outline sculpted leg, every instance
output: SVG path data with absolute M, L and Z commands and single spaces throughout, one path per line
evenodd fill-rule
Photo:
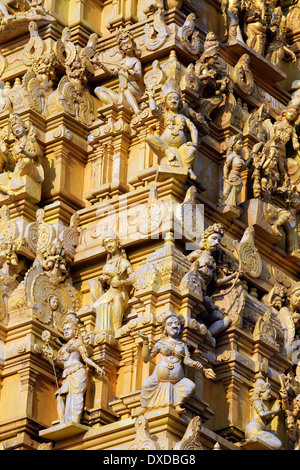
M 114 298 L 113 320 L 114 328 L 117 329 L 121 328 L 122 324 L 122 321 L 124 313 L 124 300 L 122 294 L 117 294 Z
M 136 99 L 131 91 L 127 89 L 127 90 L 124 91 L 124 95 L 129 105 L 133 110 L 134 114 L 137 115 L 140 113 L 140 110 Z
M 57 391 L 56 400 L 57 406 L 58 418 L 60 423 L 64 423 L 65 419 L 64 420 L 65 408 L 65 397 L 58 392 Z
M 168 161 L 168 163 L 170 163 L 174 160 L 176 160 L 176 156 L 174 152 L 170 149 L 168 147 L 164 141 L 164 140 L 157 136 L 151 135 L 146 136 L 146 140 L 149 146 L 153 151 L 159 158 L 159 163 L 162 158 L 167 157 Z
M 105 104 L 119 103 L 118 102 L 119 97 L 118 93 L 114 92 L 108 88 L 104 87 L 97 87 L 94 91 L 97 97 Z

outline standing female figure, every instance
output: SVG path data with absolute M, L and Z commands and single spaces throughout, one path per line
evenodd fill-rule
M 102 368 L 92 361 L 89 356 L 90 355 L 86 345 L 84 343 L 79 328 L 75 312 L 71 309 L 66 315 L 63 327 L 63 333 L 66 343 L 60 349 L 58 353 L 58 357 L 54 359 L 53 350 L 48 348 L 44 348 L 44 352 L 51 361 L 54 360 L 57 364 L 63 368 L 62 384 L 55 394 L 56 395 L 58 416 L 60 424 L 65 424 L 71 422 L 80 423 L 80 421 L 84 405 L 84 397 L 88 381 L 88 374 L 86 369 L 86 365 L 92 366 L 102 376 L 105 374 Z

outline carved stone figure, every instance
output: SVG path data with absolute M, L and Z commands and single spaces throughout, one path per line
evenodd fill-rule
M 246 444 L 250 440 L 258 438 L 269 448 L 276 450 L 280 449 L 282 445 L 281 441 L 276 436 L 274 433 L 266 430 L 267 425 L 278 415 L 281 409 L 280 403 L 278 400 L 274 405 L 270 411 L 266 403 L 269 402 L 271 391 L 270 384 L 261 377 L 256 380 L 251 399 L 251 421 L 246 425 L 245 434 Z
M 292 50 L 288 47 L 286 41 L 287 25 L 287 21 L 285 16 L 283 15 L 281 7 L 276 7 L 273 13 L 270 24 L 269 30 L 272 34 L 272 38 L 268 45 L 266 49 L 265 57 L 273 63 L 274 65 L 279 66 L 281 62 L 287 53 L 291 57 L 293 62 L 297 61 L 296 60 L 296 56 Z
M 57 88 L 48 98 L 48 106 L 50 112 L 56 112 L 61 109 L 68 114 L 88 126 L 96 119 L 94 105 L 94 100 L 87 87 L 88 80 L 94 75 L 96 68 L 93 60 L 95 55 L 98 36 L 94 33 L 90 35 L 87 45 L 83 47 L 76 45 L 70 40 L 71 36 L 70 28 L 66 27 L 62 33 L 61 39 L 57 41 L 54 47 L 55 56 L 60 65 L 65 68 L 65 74 L 59 82 Z
M 14 141 L 12 148 L 9 149 L 6 139 L 2 141 L 0 152 L 0 168 L 8 170 L 4 173 L 0 174 L 0 192 L 5 195 L 13 196 L 15 192 L 26 184 L 25 177 L 29 177 L 34 181 L 38 183 L 42 183 L 44 179 L 44 171 L 41 162 L 42 152 L 40 147 L 37 142 L 34 128 L 24 123 L 20 116 L 14 114 L 9 117 L 9 130 L 12 134 Z
M 286 298 L 287 293 L 287 289 L 286 287 L 279 284 L 275 284 L 275 285 L 262 299 L 263 303 L 268 306 L 273 308 L 279 311 L 284 305 Z
M 250 163 L 254 155 L 251 153 L 248 159 L 244 160 L 241 154 L 242 150 L 242 145 L 243 143 L 241 134 L 237 134 L 229 139 L 229 141 L 223 147 L 226 152 L 226 159 L 223 168 L 223 180 L 224 184 L 223 188 L 223 192 L 220 199 L 220 206 L 231 206 L 236 207 L 238 204 L 238 195 L 240 194 L 243 184 L 241 177 L 241 173 Z
M 80 423 L 82 413 L 84 405 L 84 397 L 88 381 L 88 374 L 85 365 L 93 367 L 101 377 L 104 375 L 103 369 L 90 359 L 91 352 L 85 343 L 80 332 L 75 312 L 71 310 L 67 313 L 63 327 L 63 333 L 66 343 L 60 348 L 57 359 L 54 356 L 53 350 L 47 345 L 43 348 L 44 354 L 48 357 L 51 362 L 55 361 L 57 365 L 63 368 L 62 378 L 63 378 L 62 384 L 56 392 L 57 408 L 58 416 L 60 424 L 76 423 Z
M 18 276 L 24 266 L 24 260 L 19 260 L 18 253 L 21 243 L 19 236 L 17 225 L 14 221 L 10 220 L 10 212 L 7 206 L 2 206 L 0 210 L 0 322 L 5 324 L 9 321 L 8 310 L 8 299 L 12 292 L 18 285 Z
M 163 330 L 163 337 L 151 348 L 149 348 L 149 339 L 144 333 L 140 332 L 143 342 L 142 353 L 143 361 L 147 363 L 151 360 L 158 354 L 160 354 L 160 360 L 156 366 L 152 375 L 145 380 L 142 386 L 140 399 L 142 408 L 141 413 L 154 409 L 170 405 L 174 406 L 178 414 L 186 412 L 181 405 L 188 399 L 195 389 L 195 384 L 189 379 L 184 376 L 183 364 L 184 365 L 198 369 L 202 369 L 207 378 L 212 379 L 216 377 L 212 369 L 205 369 L 201 363 L 191 359 L 187 346 L 181 339 L 181 335 L 184 324 L 183 317 L 178 316 L 171 312 L 164 313 Z
M 224 20 L 225 28 L 225 36 L 228 43 L 238 40 L 243 41 L 240 25 L 241 2 L 237 0 L 222 0 L 221 9 Z
M 286 308 L 287 308 L 294 322 L 296 333 L 300 326 L 300 282 L 296 282 L 293 286 L 289 288 L 286 295 L 287 295 L 287 304 Z
M 213 32 L 209 32 L 206 36 L 204 44 L 204 50 L 200 57 L 196 62 L 195 67 L 195 73 L 198 78 L 200 84 L 199 89 L 199 93 L 202 98 L 200 104 L 200 108 L 198 111 L 202 113 L 203 118 L 209 118 L 212 112 L 224 103 L 229 92 L 230 78 L 222 68 L 219 62 L 220 45 L 215 34 Z
M 193 162 L 197 151 L 198 139 L 198 132 L 196 127 L 188 117 L 182 113 L 182 99 L 180 90 L 176 85 L 173 80 L 169 79 L 164 85 L 162 89 L 162 99 L 163 97 L 162 107 L 157 106 L 153 96 L 149 91 L 149 102 L 150 108 L 153 114 L 163 117 L 164 130 L 161 136 L 158 136 L 149 134 L 146 139 L 149 146 L 159 156 L 159 165 L 167 165 L 187 168 L 190 178 L 196 179 L 196 175 L 193 171 Z M 190 134 L 190 139 L 187 135 Z
M 263 103 L 250 114 L 245 123 L 243 130 L 243 134 L 246 135 L 250 133 L 254 135 L 257 139 L 259 141 L 267 142 L 270 138 L 273 131 L 273 125 L 270 119 L 270 108 L 264 103 Z
M 294 450 L 300 450 L 300 390 L 299 386 L 300 382 L 299 371 L 299 363 L 296 369 L 296 374 L 294 378 L 290 374 L 286 375 L 280 374 L 279 376 L 281 384 L 280 394 L 282 401 L 282 409 L 285 413 L 285 421 L 287 433 L 294 445 Z M 288 393 L 292 390 L 292 396 Z
M 25 2 L 24 0 L 7 0 L 4 2 L 0 2 L 1 24 L 5 24 L 9 19 L 14 18 L 25 16 L 26 14 L 33 15 L 45 15 L 46 12 L 44 6 L 44 0 L 29 0 Z
M 273 126 L 273 132 L 270 139 L 262 146 L 260 142 L 253 148 L 254 158 L 254 184 L 253 188 L 254 192 L 254 197 L 259 197 L 267 192 L 273 194 L 277 191 L 285 192 L 290 186 L 287 166 L 286 151 L 287 144 L 290 140 L 295 151 L 299 151 L 300 146 L 296 130 L 296 126 L 299 120 L 299 112 L 300 102 L 296 99 L 290 101 L 286 109 L 282 111 Z
M 133 279 L 129 277 L 133 274 L 133 269 L 127 258 L 125 251 L 116 235 L 110 231 L 105 231 L 102 238 L 102 243 L 107 253 L 107 257 L 106 262 L 103 268 L 103 274 L 97 279 L 90 280 L 89 283 L 90 290 L 93 301 L 92 307 L 96 312 L 95 332 L 106 332 L 114 335 L 116 330 L 122 326 L 122 320 L 126 310 L 129 298 L 128 287 L 132 286 Z
M 78 308 L 79 304 L 78 292 L 73 286 L 69 271 L 69 265 L 74 256 L 74 245 L 69 241 L 74 239 L 74 227 L 66 227 L 61 230 L 57 230 L 51 225 L 44 221 L 45 214 L 43 209 L 38 209 L 36 216 L 37 220 L 27 225 L 24 234 L 24 239 L 28 253 L 34 258 L 34 263 L 27 271 L 23 280 L 11 293 L 7 302 L 7 309 L 10 320 L 14 321 L 18 320 L 20 306 L 22 306 L 22 315 L 39 320 L 42 324 L 47 324 L 62 332 L 64 319 L 68 310 Z
M 219 247 L 221 239 L 224 234 L 223 227 L 219 224 L 214 224 L 206 229 L 203 234 L 199 249 L 195 250 L 186 257 L 192 264 L 190 270 L 201 284 L 203 296 L 203 304 L 206 311 L 201 318 L 205 324 L 208 324 L 210 333 L 214 336 L 228 327 L 231 323 L 231 319 L 220 310 L 220 308 L 213 303 L 210 297 L 210 290 L 214 287 L 225 285 L 239 276 L 239 271 L 230 274 L 223 277 L 218 278 L 217 273 L 217 266 L 219 251 Z M 185 276 L 181 281 L 185 283 Z M 186 276 L 190 275 L 187 272 Z
M 244 25 L 247 39 L 246 44 L 256 52 L 264 56 L 266 45 L 268 24 L 266 16 L 266 0 L 250 0 L 247 6 L 246 12 L 245 23 Z
M 106 63 L 98 59 L 93 62 L 114 75 L 118 75 L 119 79 L 119 86 L 118 93 L 108 88 L 100 86 L 95 89 L 95 93 L 97 96 L 103 103 L 108 104 L 114 103 L 119 105 L 123 105 L 130 109 L 137 117 L 140 112 L 139 103 L 144 92 L 144 88 L 141 63 L 138 57 L 139 53 L 131 32 L 126 30 L 120 30 L 117 35 L 117 39 L 119 47 L 119 51 L 122 57 L 119 63 L 115 64 L 116 65 L 110 64 L 112 68 L 107 67 Z
M 56 58 L 54 52 L 42 56 L 33 62 L 33 64 L 24 76 L 22 81 L 24 98 L 28 103 L 31 108 L 43 115 L 47 114 L 47 100 L 49 96 L 53 91 L 52 87 L 55 76 L 55 66 Z

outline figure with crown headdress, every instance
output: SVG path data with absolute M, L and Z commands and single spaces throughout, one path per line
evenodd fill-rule
M 198 112 L 200 112 L 204 119 L 209 118 L 212 112 L 223 104 L 224 104 L 229 91 L 229 87 L 231 82 L 229 77 L 222 67 L 219 62 L 220 46 L 219 42 L 214 32 L 210 31 L 206 36 L 204 44 L 204 51 L 196 62 L 195 67 L 195 73 L 200 83 L 199 90 L 199 94 L 201 97 L 200 107 Z
M 241 2 L 238 0 L 222 0 L 221 7 L 222 14 L 224 19 L 225 29 L 226 29 L 225 36 L 228 43 L 238 40 L 243 42 L 242 34 L 240 25 L 241 9 Z
M 151 110 L 154 115 L 162 116 L 163 120 L 164 130 L 161 136 L 158 136 L 149 134 L 146 139 L 147 143 L 158 157 L 160 165 L 167 165 L 187 168 L 191 179 L 196 179 L 196 175 L 193 171 L 193 163 L 197 152 L 198 138 L 198 132 L 196 127 L 193 123 L 187 116 L 183 114 L 183 108 L 181 91 L 173 79 L 169 79 L 164 85 L 162 89 L 162 105 L 158 106 L 154 99 L 153 90 L 148 90 L 149 96 L 149 105 Z
M 90 292 L 93 302 L 91 306 L 95 309 L 96 313 L 95 332 L 105 332 L 114 335 L 116 330 L 122 326 L 122 320 L 127 307 L 129 297 L 128 288 L 132 286 L 133 282 L 132 274 L 133 270 L 131 264 L 127 258 L 126 253 L 119 239 L 113 231 L 106 230 L 102 237 L 102 243 L 107 253 L 107 258 L 104 266 L 102 275 L 95 279 L 89 281 Z
M 222 149 L 226 154 L 226 159 L 223 168 L 223 190 L 220 199 L 220 204 L 223 208 L 227 206 L 236 207 L 238 204 L 238 195 L 240 194 L 243 184 L 241 176 L 241 172 L 245 169 L 253 158 L 253 154 L 251 153 L 248 159 L 244 160 L 241 154 L 243 142 L 242 134 L 238 134 L 231 137 L 225 144 Z
M 140 331 L 140 335 L 143 340 L 142 353 L 143 361 L 147 363 L 160 353 L 160 360 L 157 364 L 152 375 L 146 379 L 142 385 L 140 399 L 142 409 L 141 414 L 151 410 L 166 406 L 173 405 L 178 414 L 184 413 L 185 409 L 181 406 L 191 395 L 195 391 L 195 386 L 194 382 L 185 377 L 183 366 L 193 367 L 198 370 L 202 370 L 207 378 L 214 379 L 216 376 L 213 370 L 209 368 L 205 369 L 200 362 L 191 359 L 187 345 L 181 338 L 182 331 L 184 326 L 184 319 L 181 315 L 177 315 L 169 310 L 163 314 L 163 335 L 159 341 L 151 348 L 149 348 L 149 337 Z
M 280 401 L 276 401 L 271 410 L 267 405 L 271 396 L 271 387 L 267 380 L 261 377 L 258 377 L 253 388 L 251 400 L 251 418 L 245 429 L 245 436 L 246 442 L 253 439 L 259 438 L 265 444 L 275 450 L 279 450 L 283 444 L 281 442 L 277 437 L 274 432 L 268 431 L 265 429 L 279 413 L 281 409 Z
M 294 52 L 289 48 L 286 41 L 287 27 L 287 20 L 282 11 L 280 5 L 274 9 L 270 23 L 269 28 L 270 33 L 272 34 L 272 38 L 269 43 L 266 49 L 265 57 L 276 66 L 279 66 L 281 62 L 284 58 L 286 53 L 290 56 L 293 62 L 297 61 L 296 60 L 296 56 Z
M 142 72 L 142 66 L 139 57 L 140 53 L 134 40 L 132 33 L 122 28 L 117 34 L 118 49 L 122 57 L 118 64 L 110 64 L 112 68 L 109 67 L 103 62 L 97 58 L 92 61 L 112 75 L 118 75 L 119 79 L 119 88 L 117 92 L 114 91 L 109 88 L 100 86 L 95 89 L 95 94 L 103 103 L 108 104 L 114 103 L 119 105 L 123 105 L 128 108 L 137 116 L 140 114 L 139 103 L 144 92 L 144 86 Z
M 24 123 L 20 116 L 14 114 L 9 117 L 9 126 L 8 131 L 10 131 L 14 139 L 14 144 L 10 150 L 6 142 L 9 138 L 3 140 L 0 147 L 0 164 L 3 170 L 7 170 L 0 174 L 0 190 L 3 194 L 13 196 L 14 192 L 25 185 L 24 177 L 27 176 L 38 183 L 42 183 L 44 179 L 44 171 L 41 163 L 42 151 L 36 139 L 34 128 Z
M 186 258 L 192 263 L 190 269 L 182 279 L 181 284 L 184 285 L 188 276 L 192 273 L 201 286 L 201 292 L 203 296 L 203 305 L 205 309 L 201 318 L 205 324 L 209 326 L 209 331 L 212 336 L 211 342 L 215 345 L 215 340 L 214 336 L 224 330 L 231 324 L 231 320 L 229 316 L 224 314 L 217 305 L 215 305 L 211 298 L 212 291 L 216 288 L 227 284 L 233 280 L 237 281 L 241 273 L 240 268 L 236 271 L 232 272 L 225 264 L 221 254 L 220 245 L 221 240 L 224 234 L 224 230 L 221 224 L 216 223 L 206 229 L 203 233 L 199 248 L 190 253 Z M 218 276 L 218 271 L 221 265 L 223 271 L 227 271 L 226 275 Z
M 58 416 L 60 424 L 75 423 L 80 423 L 80 421 L 84 405 L 84 397 L 88 381 L 88 374 L 86 366 L 93 367 L 101 377 L 104 375 L 103 369 L 94 362 L 90 357 L 91 353 L 91 348 L 85 343 L 81 334 L 75 310 L 70 310 L 66 315 L 63 327 L 63 335 L 66 342 L 58 351 L 58 356 L 54 358 L 54 352 L 49 346 L 43 347 L 44 353 L 51 362 L 56 364 L 63 368 L 62 383 L 56 393 L 57 406 Z
M 253 147 L 254 159 L 253 185 L 254 197 L 258 197 L 268 193 L 273 194 L 277 191 L 282 193 L 290 189 L 290 181 L 288 173 L 286 153 L 286 147 L 290 140 L 294 150 L 299 153 L 300 146 L 296 128 L 300 120 L 300 100 L 296 98 L 290 101 L 286 109 L 282 111 L 273 125 L 272 134 L 269 140 L 262 146 L 260 142 Z

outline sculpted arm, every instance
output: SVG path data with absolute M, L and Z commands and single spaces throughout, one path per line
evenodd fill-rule
M 228 155 L 225 161 L 225 163 L 223 169 L 223 174 L 224 182 L 227 182 L 231 167 L 233 156 L 231 153 L 230 155 Z
M 139 334 L 143 340 L 142 351 L 142 357 L 144 362 L 147 363 L 154 357 L 159 353 L 160 347 L 160 342 L 156 343 L 151 349 L 149 346 L 149 340 L 148 336 L 145 333 L 141 332 Z
M 94 368 L 100 375 L 100 376 L 104 376 L 104 372 L 102 368 L 95 363 L 94 361 L 89 358 L 86 352 L 86 349 L 84 345 L 80 345 L 82 346 L 79 346 L 80 355 L 81 355 L 83 361 L 88 365 Z
M 295 130 L 296 129 L 293 129 L 292 134 L 292 142 L 294 150 L 298 151 L 300 148 L 300 146 L 298 136 Z
M 185 345 L 185 355 L 183 360 L 184 364 L 190 367 L 192 367 L 198 370 L 203 370 L 204 373 L 206 377 L 210 379 L 214 379 L 216 376 L 212 369 L 208 368 L 204 368 L 204 367 L 199 361 L 195 361 L 191 359 L 189 352 L 187 347 Z
M 186 124 L 190 132 L 191 136 L 191 142 L 195 146 L 196 146 L 198 142 L 198 131 L 196 127 L 192 122 L 190 119 L 186 118 Z

